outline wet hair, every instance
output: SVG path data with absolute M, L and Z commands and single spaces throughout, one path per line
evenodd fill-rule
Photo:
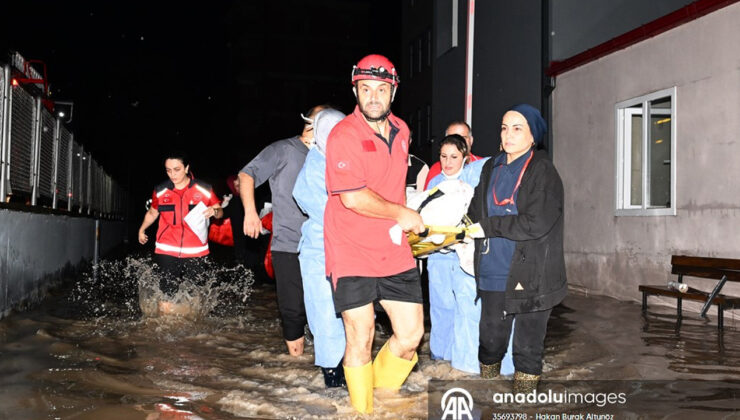
M 164 162 L 167 162 L 165 161 L 171 159 L 180 160 L 185 168 L 189 165 L 189 160 L 187 154 L 186 154 L 182 151 L 174 151 L 165 155 Z
M 450 122 L 446 125 L 446 130 L 453 126 L 457 125 L 461 125 L 466 127 L 468 131 L 468 135 L 471 136 L 473 135 L 472 130 L 468 123 L 462 120 L 454 120 Z
M 457 134 L 452 134 L 445 137 L 440 143 L 440 154 L 441 152 L 441 148 L 445 145 L 449 144 L 455 146 L 462 154 L 465 159 L 469 153 L 466 141 L 463 137 Z

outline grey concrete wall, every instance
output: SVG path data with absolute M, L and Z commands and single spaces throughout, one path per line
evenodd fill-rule
M 561 61 L 587 50 L 631 30 L 670 13 L 693 2 L 695 0 L 620 0 L 598 1 L 567 0 L 548 1 L 550 12 L 550 41 L 551 60 Z
M 670 274 L 670 255 L 675 254 L 740 258 L 740 183 L 736 180 L 739 170 L 740 146 L 740 26 L 740 4 L 736 3 L 640 43 L 558 76 L 553 98 L 553 124 L 554 161 L 563 179 L 566 190 L 565 250 L 570 283 L 595 293 L 623 299 L 639 299 L 638 284 L 664 284 L 675 277 Z M 677 156 L 677 216 L 615 217 L 615 103 L 673 86 L 677 87 L 676 136 Z M 690 279 L 692 285 L 709 291 L 715 282 Z M 738 295 L 740 284 L 728 284 L 724 291 Z
M 0 318 L 19 304 L 33 302 L 43 297 L 44 293 L 51 284 L 61 279 L 65 271 L 70 271 L 84 262 L 92 259 L 94 251 L 95 229 L 95 220 L 90 218 L 31 213 L 4 209 L 0 209 Z M 102 255 L 123 241 L 124 222 L 102 221 L 101 226 L 101 242 L 100 251 Z

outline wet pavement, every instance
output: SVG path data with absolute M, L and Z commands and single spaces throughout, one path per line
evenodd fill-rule
M 360 418 L 349 405 L 346 389 L 326 389 L 319 369 L 313 365 L 313 347 L 309 344 L 303 357 L 288 357 L 281 335 L 273 284 L 252 285 L 247 272 L 231 269 L 214 269 L 199 277 L 181 298 L 198 302 L 199 310 L 188 318 L 143 317 L 137 291 L 156 299 L 145 286 L 153 284 L 149 260 L 133 259 L 103 264 L 96 281 L 85 275 L 52 293 L 43 303 L 26 312 L 17 312 L 0 321 L 0 419 L 216 419 L 261 418 L 331 419 Z M 701 320 L 697 314 L 687 313 L 679 330 L 675 321 L 675 310 L 652 305 L 644 318 L 638 304 L 573 292 L 553 312 L 548 331 L 543 379 L 549 381 L 607 381 L 614 386 L 636 383 L 656 395 L 647 398 L 621 418 L 740 418 L 735 397 L 740 386 L 740 337 L 735 320 L 727 319 L 724 333 L 718 333 L 715 321 Z M 419 363 L 399 393 L 376 393 L 374 419 L 428 418 L 429 380 L 463 381 L 480 389 L 482 381 L 470 382 L 464 373 L 452 369 L 447 362 L 430 360 L 427 334 L 420 350 Z M 375 351 L 388 339 L 387 328 L 381 322 L 374 347 Z M 492 387 L 505 393 L 510 387 L 509 381 L 497 381 Z

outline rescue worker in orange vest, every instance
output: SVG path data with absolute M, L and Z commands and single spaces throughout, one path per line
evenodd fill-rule
M 405 191 L 408 160 L 409 130 L 404 122 L 389 111 L 398 82 L 397 70 L 385 56 L 369 55 L 360 60 L 353 69 L 352 78 L 357 105 L 354 111 L 335 126 L 328 137 L 326 160 L 326 183 L 328 198 L 324 216 L 326 273 L 332 284 L 335 311 L 341 314 L 345 325 L 346 347 L 343 364 L 351 404 L 359 413 L 373 412 L 373 388 L 399 389 L 418 360 L 416 349 L 424 333 L 422 304 L 423 300 L 419 273 L 403 231 L 421 232 L 425 229 L 421 216 L 405 206 Z M 393 334 L 381 349 L 372 363 L 371 351 L 375 329 L 374 303 L 381 305 L 391 320 Z
M 208 218 L 213 217 L 219 219 L 223 216 L 223 210 L 220 206 L 220 202 L 210 185 L 190 176 L 188 160 L 184 153 L 169 153 L 165 160 L 165 168 L 169 179 L 156 186 L 153 192 L 151 207 L 146 213 L 138 233 L 138 240 L 142 245 L 149 242 L 145 230 L 159 218 L 158 228 L 156 236 L 154 260 L 161 270 L 160 290 L 169 296 L 177 292 L 182 275 L 201 262 L 201 258 L 209 254 L 207 236 L 202 240 L 185 219 L 189 212 L 200 203 L 204 203 L 203 217 Z M 159 313 L 184 315 L 188 308 L 177 305 L 172 302 L 159 301 Z

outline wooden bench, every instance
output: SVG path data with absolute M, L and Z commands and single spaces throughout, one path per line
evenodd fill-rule
M 642 311 L 645 315 L 647 308 L 647 296 L 652 295 L 657 295 L 673 297 L 677 299 L 677 313 L 679 324 L 682 318 L 682 299 L 705 302 L 701 312 L 701 317 L 706 317 L 706 313 L 711 304 L 718 305 L 718 328 L 723 330 L 723 313 L 725 309 L 733 309 L 740 308 L 740 298 L 719 294 L 726 281 L 740 282 L 740 260 L 732 259 L 685 256 L 678 256 L 674 255 L 671 259 L 672 268 L 671 273 L 678 275 L 677 283 L 683 283 L 684 276 L 705 278 L 718 280 L 712 292 L 708 293 L 689 287 L 686 292 L 681 292 L 667 285 L 640 285 L 639 290 L 642 294 Z

